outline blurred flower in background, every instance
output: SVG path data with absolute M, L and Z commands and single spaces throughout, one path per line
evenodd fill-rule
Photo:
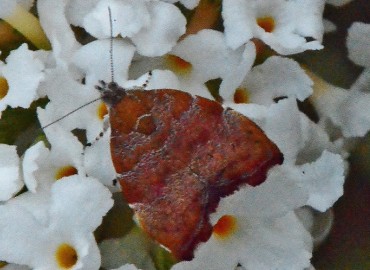
M 192 269 L 321 269 L 320 254 L 313 255 L 314 249 L 327 237 L 333 225 L 332 205 L 346 192 L 344 184 L 349 171 L 350 152 L 370 130 L 370 71 L 370 24 L 354 17 L 344 30 L 335 18 L 323 18 L 331 11 L 370 7 L 366 1 L 282 0 L 185 0 L 181 1 L 129 0 L 74 0 L 64 1 L 42 0 L 3 0 L 0 4 L 0 117 L 0 269 L 115 269 L 119 270 Z M 220 102 L 224 107 L 233 109 L 254 121 L 279 148 L 284 155 L 284 163 L 269 170 L 266 180 L 257 187 L 243 186 L 231 195 L 222 199 L 210 219 L 213 229 L 210 239 L 196 247 L 191 261 L 176 261 L 167 250 L 147 237 L 113 181 L 116 175 L 110 154 L 109 108 L 99 99 L 100 93 L 95 87 L 100 80 L 117 82 L 123 88 L 176 89 Z M 344 74 L 351 77 L 350 83 L 335 83 L 336 77 L 330 82 L 317 74 L 336 73 L 341 67 L 331 63 L 327 47 L 337 46 L 326 42 L 326 37 L 341 31 L 346 35 L 347 58 L 362 69 Z

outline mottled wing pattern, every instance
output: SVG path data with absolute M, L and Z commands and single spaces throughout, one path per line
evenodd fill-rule
M 171 250 L 177 259 L 192 259 L 194 247 L 200 242 L 206 241 L 212 233 L 212 227 L 208 219 L 210 213 L 214 212 L 221 197 L 231 194 L 242 184 L 257 185 L 265 180 L 267 170 L 276 164 L 282 164 L 283 157 L 276 145 L 270 141 L 259 127 L 249 119 L 233 110 L 223 108 L 219 103 L 200 97 L 194 97 L 182 91 L 165 89 L 147 91 L 143 90 L 128 90 L 123 97 L 110 108 L 111 140 L 111 152 L 114 164 L 125 198 L 134 209 L 144 230 L 154 239 Z

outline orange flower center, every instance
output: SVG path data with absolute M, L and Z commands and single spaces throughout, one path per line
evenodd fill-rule
M 55 175 L 55 179 L 58 180 L 64 177 L 71 176 L 77 174 L 78 171 L 77 170 L 75 167 L 68 165 L 69 166 L 65 166 L 58 169 Z
M 235 217 L 230 215 L 223 215 L 214 226 L 213 229 L 213 233 L 216 237 L 224 239 L 230 236 L 235 232 L 237 224 L 237 221 Z
M 108 114 L 108 109 L 106 105 L 106 103 L 105 105 L 102 101 L 102 103 L 100 103 L 97 109 L 97 114 L 99 119 L 102 120 L 104 119 L 104 116 Z
M 166 56 L 166 62 L 169 69 L 178 74 L 180 74 L 184 75 L 190 72 L 192 68 L 192 67 L 191 63 L 188 62 L 177 56 L 169 54 L 169 55 Z
M 59 267 L 63 269 L 71 269 L 76 263 L 78 259 L 78 256 L 76 250 L 70 245 L 66 243 L 62 243 L 57 249 L 55 255 L 56 260 Z
M 7 81 L 4 77 L 0 77 L 0 99 L 4 98 L 7 95 L 9 88 Z
M 239 88 L 235 90 L 234 97 L 234 102 L 237 103 L 249 103 L 250 101 L 249 94 L 246 88 Z
M 269 33 L 273 32 L 273 31 L 275 27 L 275 20 L 271 17 L 267 16 L 269 17 L 263 17 L 257 18 L 257 24 L 267 32 Z

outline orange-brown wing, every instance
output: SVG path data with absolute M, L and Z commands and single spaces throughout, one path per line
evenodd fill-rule
M 127 91 L 125 96 L 110 109 L 111 135 L 111 152 L 113 160 L 125 198 L 133 207 L 145 231 L 154 239 L 171 250 L 177 259 L 192 259 L 194 247 L 200 242 L 206 241 L 212 233 L 212 228 L 208 218 L 210 213 L 214 212 L 221 197 L 231 194 L 242 184 L 256 185 L 264 181 L 268 169 L 276 164 L 282 164 L 283 157 L 276 145 L 269 140 L 258 126 L 246 117 L 232 110 L 224 110 L 219 103 L 200 97 L 194 97 L 182 91 L 161 89 L 149 91 L 137 90 Z

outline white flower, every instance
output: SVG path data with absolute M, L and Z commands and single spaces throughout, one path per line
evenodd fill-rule
M 345 180 L 343 159 L 338 154 L 334 154 L 327 151 L 324 151 L 320 158 L 316 161 L 309 164 L 305 164 L 299 167 L 303 175 L 302 174 L 299 180 L 306 184 L 309 190 L 309 198 L 306 204 L 322 212 L 326 211 L 330 207 L 343 195 L 343 185 Z
M 253 42 L 234 50 L 227 47 L 224 35 L 220 32 L 212 30 L 202 30 L 196 34 L 188 36 L 177 45 L 170 53 L 181 58 L 190 64 L 188 74 L 185 73 L 180 81 L 195 82 L 203 84 L 210 80 L 219 78 L 223 81 L 220 86 L 220 92 L 235 88 L 239 85 L 253 63 L 255 58 L 255 48 Z M 196 94 L 211 98 L 209 94 L 193 92 L 191 94 Z M 184 91 L 188 91 L 185 83 L 183 83 Z
M 180 262 L 171 269 L 233 269 L 239 264 L 248 269 L 303 269 L 310 265 L 309 261 L 312 249 L 312 239 L 301 223 L 292 211 L 304 205 L 309 205 L 323 212 L 334 203 L 343 192 L 342 188 L 344 180 L 342 159 L 336 154 L 324 152 L 320 158 L 313 163 L 296 166 L 289 165 L 276 166 L 269 171 L 267 181 L 256 187 L 246 187 L 221 200 L 216 213 L 211 216 L 211 222 L 215 224 L 212 236 L 207 242 L 202 244 L 196 249 L 194 259 L 189 262 Z
M 27 45 L 23 44 L 17 49 L 12 51 L 6 60 L 6 65 L 3 66 L 1 71 L 8 84 L 9 88 L 5 96 L 0 99 L 0 111 L 3 111 L 8 106 L 15 108 L 16 107 L 28 108 L 32 102 L 40 97 L 37 91 L 39 84 L 44 78 L 44 68 L 43 57 L 46 56 L 46 52 L 29 50 Z
M 18 192 L 19 192 L 24 185 L 22 179 L 21 181 L 19 158 L 16 150 L 16 146 L 8 145 L 4 144 L 0 144 L 0 201 L 6 201 L 14 196 Z
M 298 110 L 295 99 L 285 99 L 267 108 L 263 106 L 243 104 L 233 106 L 233 108 L 250 117 L 257 122 L 271 140 L 275 142 L 284 155 L 284 162 L 282 166 L 278 166 L 271 169 L 265 182 L 260 186 L 253 188 L 252 193 L 245 197 L 251 200 L 259 206 L 255 208 L 257 215 L 260 210 L 259 207 L 273 210 L 271 215 L 284 213 L 292 207 L 297 208 L 308 204 L 321 211 L 325 211 L 329 207 L 342 195 L 343 184 L 344 180 L 344 165 L 342 157 L 338 154 L 330 153 L 327 151 L 337 151 L 337 147 L 330 141 L 328 135 L 316 124 L 307 119 L 305 115 Z M 317 205 L 314 204 L 312 198 L 317 196 Z M 262 196 L 273 192 L 276 196 Z M 322 167 L 324 163 L 327 168 Z M 315 192 L 315 186 L 318 188 Z
M 227 92 L 220 90 L 220 94 L 225 102 L 246 103 L 254 103 L 264 105 L 271 105 L 276 99 L 284 97 L 294 97 L 301 101 L 304 100 L 312 94 L 312 82 L 298 63 L 290 59 L 277 56 L 271 56 L 263 64 L 253 67 L 251 71 L 246 75 L 242 83 L 236 87 L 225 89 L 229 91 Z
M 102 131 L 104 116 L 108 113 L 106 106 L 101 102 L 97 101 L 82 108 L 79 107 L 87 104 L 95 99 L 99 99 L 100 95 L 98 91 L 92 86 L 84 85 L 74 80 L 72 76 L 68 71 L 60 69 L 55 69 L 50 72 L 43 83 L 40 86 L 39 91 L 45 93 L 50 100 L 44 110 L 39 109 L 37 114 L 45 114 L 41 122 L 43 127 L 55 121 L 69 113 L 77 109 L 79 110 L 60 121 L 56 122 L 66 130 L 70 131 L 77 128 L 87 130 L 87 137 L 89 141 L 94 140 L 97 135 Z
M 33 269 L 85 269 L 89 270 L 98 269 L 100 265 L 100 255 L 94 237 L 92 233 L 101 222 L 102 216 L 112 207 L 111 193 L 95 179 L 73 176 L 57 182 L 52 186 L 51 204 L 43 206 L 48 208 L 49 220 L 47 224 L 40 224 L 34 216 L 20 205 L 9 204 L 0 206 L 0 235 L 2 240 L 0 244 L 0 259 L 12 263 L 16 263 L 29 266 Z
M 73 134 L 63 129 L 57 123 L 44 130 L 51 146 L 49 151 L 41 142 L 33 146 L 26 151 L 24 161 L 24 167 L 27 168 L 24 175 L 26 183 L 30 186 L 30 191 L 44 190 L 48 190 L 53 182 L 62 178 L 63 177 L 75 174 L 85 175 L 85 170 L 83 164 L 83 149 L 82 145 Z M 44 116 L 41 114 L 42 110 L 40 109 L 39 114 L 43 123 Z M 41 185 L 39 185 L 41 180 L 46 181 Z
M 37 10 L 39 15 L 39 19 L 43 29 L 49 40 L 52 46 L 52 51 L 57 65 L 64 69 L 68 69 L 71 56 L 80 46 L 76 39 L 68 21 L 65 14 L 66 2 L 69 1 L 40 0 L 37 3 Z
M 99 80 L 103 80 L 107 82 L 111 81 L 111 75 L 110 48 L 110 40 L 96 40 L 80 48 L 73 56 L 72 62 L 86 75 L 86 85 L 90 86 L 92 91 L 94 91 L 94 86 L 97 85 Z M 128 79 L 128 70 L 132 60 L 135 50 L 134 46 L 125 41 L 119 40 L 113 40 L 113 63 L 114 81 L 121 85 L 125 83 Z
M 51 188 L 56 181 L 62 179 L 67 176 L 78 174 L 85 176 L 85 171 L 83 166 L 82 151 L 83 151 L 81 143 L 70 133 L 64 130 L 55 124 L 46 132 L 51 146 L 51 150 L 45 147 L 44 143 L 40 142 L 27 149 L 24 155 L 22 163 L 24 182 L 29 190 L 8 201 L 9 204 L 21 207 L 29 212 L 37 219 L 40 224 L 48 224 L 48 209 L 44 206 L 50 204 L 51 196 Z
M 187 36 L 174 47 L 173 50 L 163 57 L 152 59 L 145 58 L 133 63 L 131 70 L 131 76 L 135 77 L 151 69 L 168 69 L 176 74 L 179 82 L 179 88 L 174 88 L 211 99 L 213 98 L 205 85 L 207 81 L 220 78 L 222 81 L 220 87 L 220 91 L 224 92 L 238 87 L 254 62 L 255 56 L 255 49 L 253 43 L 249 43 L 235 50 L 233 50 L 227 47 L 224 35 L 220 32 L 213 30 L 206 29 L 201 31 L 196 34 Z
M 108 11 L 108 7 L 112 10 L 113 32 L 113 36 L 121 35 L 130 38 L 137 48 L 138 53 L 148 56 L 159 56 L 168 52 L 176 43 L 179 37 L 185 33 L 185 26 L 186 22 L 185 18 L 176 6 L 164 2 L 156 1 L 130 0 L 119 1 L 115 0 L 99 1 L 96 5 L 84 18 L 82 24 L 87 31 L 94 36 L 100 38 L 105 38 L 110 37 L 110 20 Z
M 239 263 L 246 269 L 278 269 L 282 270 L 295 269 L 302 269 L 309 266 L 309 260 L 311 256 L 312 245 L 310 236 L 293 212 L 291 212 L 282 217 L 274 219 L 252 217 L 235 215 L 233 212 L 233 208 L 230 204 L 229 207 L 223 207 L 222 211 L 216 213 L 213 218 L 215 224 L 213 233 L 210 239 L 196 249 L 194 259 L 188 262 L 184 261 L 174 265 L 173 270 L 192 269 L 212 269 L 214 270 L 235 269 Z M 236 192 L 233 196 L 240 196 Z M 222 207 L 223 202 L 219 203 Z
M 329 120 L 342 130 L 343 136 L 347 138 L 364 136 L 370 129 L 370 115 L 368 112 L 368 105 L 370 102 L 370 93 L 366 91 L 370 84 L 370 74 L 365 71 L 365 76 L 360 78 L 361 81 L 355 83 L 353 88 L 348 90 L 339 87 L 335 87 L 314 75 L 310 77 L 314 79 L 314 93 L 310 98 L 318 113 L 320 118 L 320 122 L 325 126 L 327 126 Z M 328 127 L 327 130 L 331 130 Z
M 265 0 L 261 1 L 251 0 L 224 0 L 223 5 L 222 14 L 224 21 L 226 39 L 229 46 L 235 49 L 245 43 L 252 38 L 256 38 L 260 39 L 280 54 L 289 54 L 298 53 L 307 50 L 316 50 L 322 48 L 321 41 L 323 32 L 322 15 L 324 4 L 324 0 L 300 0 L 296 1 L 274 0 Z M 313 41 L 306 41 L 306 37 L 310 37 L 314 39 Z

